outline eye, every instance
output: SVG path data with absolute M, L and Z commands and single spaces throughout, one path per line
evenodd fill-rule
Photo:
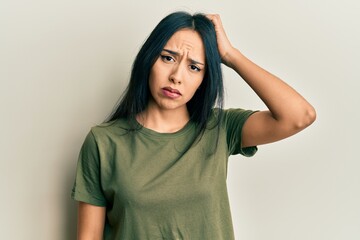
M 175 61 L 174 58 L 168 55 L 160 55 L 161 59 L 166 62 L 174 62 Z
M 199 72 L 201 71 L 201 69 L 195 65 L 190 65 L 190 69 L 194 71 Z

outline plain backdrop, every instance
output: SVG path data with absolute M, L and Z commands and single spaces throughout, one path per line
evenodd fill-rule
M 283 79 L 308 99 L 316 107 L 318 118 L 313 125 L 299 134 L 283 141 L 260 147 L 255 157 L 232 156 L 229 163 L 228 186 L 236 240 L 302 240 L 306 239 L 327 240 L 360 240 L 360 165 L 357 150 L 359 146 L 359 115 L 360 4 L 359 0 L 308 0 L 298 1 L 276 0 L 236 1 L 225 0 L 189 1 L 93 1 L 46 0 L 40 1 L 1 0 L 0 5 L 0 164 L 0 239 L 69 240 L 76 239 L 76 203 L 70 197 L 79 150 L 90 127 L 102 122 L 111 111 L 128 82 L 132 62 L 138 50 L 155 25 L 166 15 L 175 10 L 194 12 L 219 13 L 232 43 L 254 62 Z M 226 107 L 237 107 L 263 110 L 265 106 L 235 72 L 224 67 L 226 94 Z

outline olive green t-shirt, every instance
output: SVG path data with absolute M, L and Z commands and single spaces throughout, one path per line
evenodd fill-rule
M 75 183 L 72 192 L 73 199 L 94 205 L 106 207 L 106 218 L 104 234 L 104 240 L 181 240 L 230 240 L 234 239 L 226 182 L 228 157 L 232 154 L 240 154 L 251 157 L 257 151 L 257 147 L 241 148 L 241 133 L 243 124 L 253 112 L 240 109 L 225 110 L 219 127 L 208 127 L 200 140 L 189 147 L 193 141 L 196 130 L 196 125 L 190 122 L 182 129 L 174 133 L 159 133 L 141 126 L 135 130 L 131 130 L 128 120 L 122 119 L 100 125 L 92 128 L 85 140 L 80 152 L 78 163 Z M 133 124 L 139 124 L 134 120 Z M 215 119 L 210 119 L 210 123 Z

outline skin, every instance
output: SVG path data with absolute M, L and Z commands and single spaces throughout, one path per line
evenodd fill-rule
M 103 239 L 103 234 L 105 222 L 106 207 L 100 207 L 89 204 L 83 202 L 79 202 L 78 209 L 78 221 L 77 240 L 99 240 Z
M 139 114 L 137 120 L 144 126 L 158 132 L 167 133 L 178 131 L 189 121 L 189 116 L 186 104 L 193 96 L 203 80 L 205 73 L 205 50 L 200 36 L 195 30 L 185 29 L 177 32 L 170 38 L 151 70 L 149 78 L 149 86 L 152 98 L 150 100 L 147 108 L 143 113 Z M 176 89 L 181 93 L 172 97 L 172 95 L 168 96 L 168 92 L 163 90 L 167 88 Z
M 216 32 L 219 52 L 223 63 L 238 73 L 241 78 L 249 85 L 265 104 L 269 110 L 262 111 L 252 114 L 244 124 L 242 132 L 242 147 L 254 146 L 274 142 L 295 134 L 310 125 L 316 118 L 316 113 L 313 107 L 298 93 L 283 81 L 277 77 L 258 66 L 247 58 L 237 49 L 233 47 L 226 35 L 219 15 L 215 14 L 206 15 L 213 22 Z M 152 97 L 146 110 L 137 116 L 137 120 L 145 127 L 158 132 L 169 133 L 180 130 L 189 120 L 189 116 L 186 105 L 202 82 L 205 66 L 200 63 L 205 63 L 204 47 L 199 34 L 191 30 L 180 30 L 172 36 L 152 68 L 149 79 L 149 84 Z M 105 207 L 99 207 L 79 202 L 78 235 L 78 240 L 94 240 L 102 239 L 106 211 Z M 181 96 L 174 96 L 163 89 L 168 87 L 179 90 Z
M 226 35 L 219 15 L 215 14 L 210 14 L 206 16 L 211 20 L 215 27 L 217 38 L 219 52 L 223 63 L 237 72 L 245 82 L 249 85 L 265 104 L 269 110 L 258 112 L 250 116 L 243 126 L 242 135 L 242 146 L 245 147 L 259 145 L 274 142 L 283 139 L 301 131 L 315 121 L 316 117 L 316 113 L 314 108 L 297 92 L 283 81 L 277 77 L 258 66 L 247 58 L 237 49 L 233 47 Z

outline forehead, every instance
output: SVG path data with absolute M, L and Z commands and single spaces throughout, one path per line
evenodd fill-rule
M 199 33 L 193 30 L 189 29 L 183 29 L 174 33 L 174 35 L 169 39 L 164 48 L 178 52 L 181 54 L 189 54 L 189 55 L 197 60 L 205 61 L 205 50 L 203 42 Z

